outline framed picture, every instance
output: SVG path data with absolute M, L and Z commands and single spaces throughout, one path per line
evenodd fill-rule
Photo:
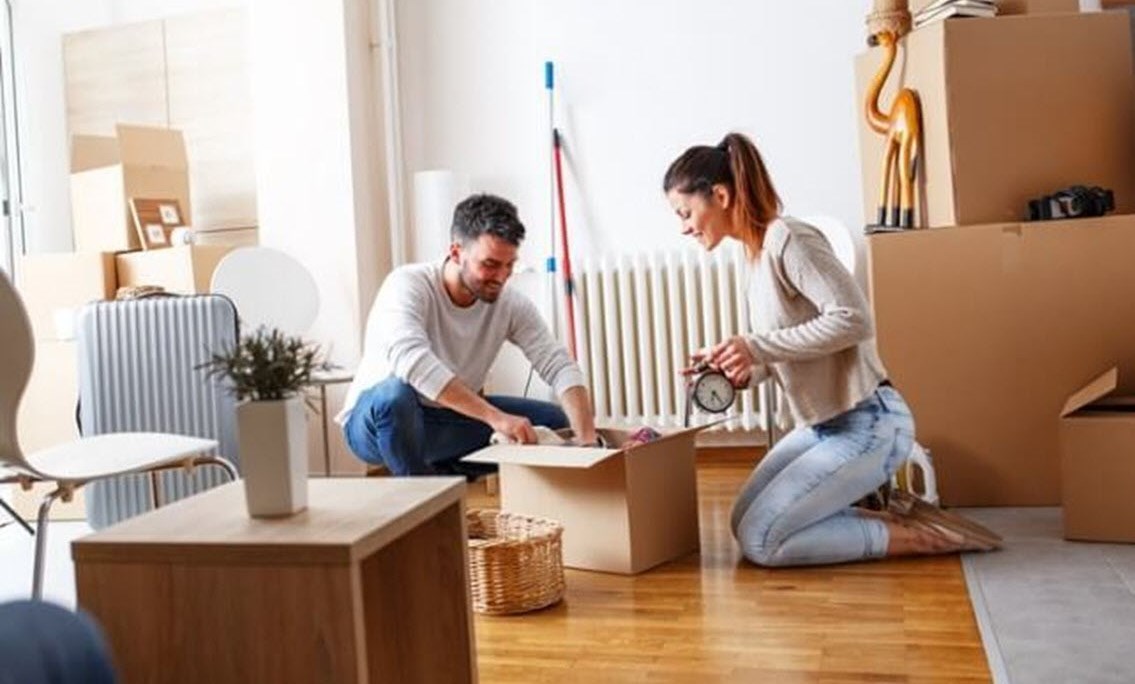
M 176 199 L 131 198 L 130 203 L 135 228 L 142 246 L 145 250 L 169 247 L 171 246 L 170 234 L 174 229 L 183 225 L 179 203 Z

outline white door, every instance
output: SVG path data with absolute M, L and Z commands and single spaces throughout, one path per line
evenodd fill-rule
M 15 256 L 23 253 L 25 244 L 21 206 L 18 139 L 17 130 L 17 111 L 14 84 L 11 0 L 4 0 L 0 6 L 0 268 L 8 273 L 12 272 Z

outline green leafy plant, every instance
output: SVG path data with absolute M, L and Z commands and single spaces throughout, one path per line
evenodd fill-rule
M 326 361 L 319 346 L 296 336 L 290 336 L 277 329 L 261 327 L 251 334 L 243 336 L 236 345 L 211 354 L 210 360 L 200 365 L 198 369 L 205 369 L 209 377 L 219 377 L 230 382 L 230 390 L 239 400 L 266 401 L 286 399 L 297 394 L 310 384 L 314 372 L 334 370 L 335 366 Z

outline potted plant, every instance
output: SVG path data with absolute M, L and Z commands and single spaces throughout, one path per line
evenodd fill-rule
M 262 327 L 244 337 L 233 347 L 216 352 L 202 366 L 210 377 L 222 377 L 238 400 L 237 417 L 239 458 L 244 483 L 249 514 L 254 517 L 290 516 L 306 507 L 308 458 L 303 391 L 316 371 L 329 371 L 334 367 L 325 360 L 319 346 L 277 330 Z

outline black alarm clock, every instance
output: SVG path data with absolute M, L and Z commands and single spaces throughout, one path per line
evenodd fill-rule
M 696 375 L 687 385 L 686 407 L 684 425 L 689 426 L 692 408 L 695 403 L 700 410 L 711 413 L 722 413 L 728 410 L 734 402 L 736 397 L 736 390 L 728 379 L 721 371 L 711 368 L 708 364 L 702 363 L 695 370 Z

